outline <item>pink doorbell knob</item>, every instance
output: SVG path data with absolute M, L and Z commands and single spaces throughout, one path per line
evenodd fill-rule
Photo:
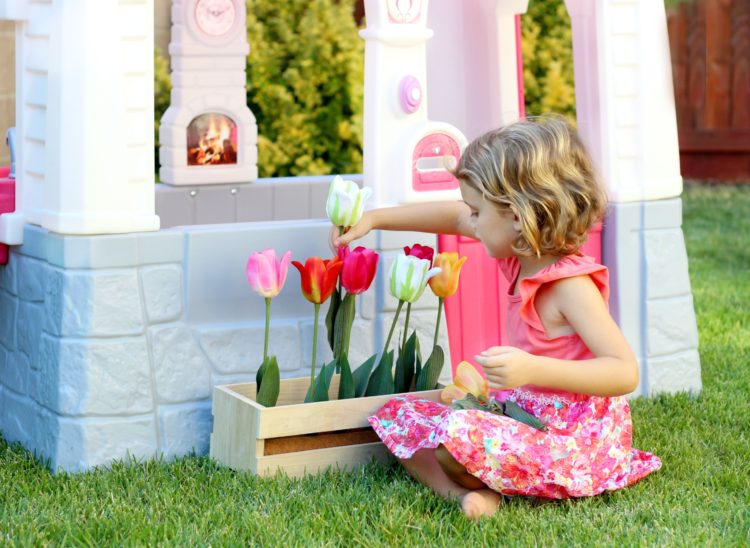
M 422 101 L 423 93 L 418 79 L 412 75 L 408 75 L 401 80 L 400 91 L 401 106 L 404 111 L 410 114 L 415 112 L 419 107 Z

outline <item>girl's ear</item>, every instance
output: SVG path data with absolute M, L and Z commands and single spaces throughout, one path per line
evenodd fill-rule
M 510 209 L 513 215 L 513 226 L 512 224 L 514 230 L 520 233 L 522 226 L 521 219 L 518 210 L 515 205 L 511 204 Z

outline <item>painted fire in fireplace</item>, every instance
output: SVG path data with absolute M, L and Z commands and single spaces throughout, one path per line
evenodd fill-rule
M 189 166 L 197 166 L 221 164 L 237 164 L 237 125 L 228 116 L 217 113 L 207 113 L 198 116 L 191 121 L 187 128 L 187 160 Z

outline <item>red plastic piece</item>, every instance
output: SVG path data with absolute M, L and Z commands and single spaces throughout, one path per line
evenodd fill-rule
M 8 177 L 10 171 L 10 167 L 0 167 L 0 214 L 5 213 L 10 213 L 15 211 L 15 180 Z M 0 243 L 0 265 L 7 265 L 8 257 L 8 245 Z

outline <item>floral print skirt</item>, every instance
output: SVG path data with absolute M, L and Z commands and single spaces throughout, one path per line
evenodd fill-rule
M 541 431 L 510 418 L 479 410 L 455 410 L 443 404 L 406 395 L 394 397 L 368 421 L 391 452 L 398 458 L 407 459 L 420 449 L 435 448 L 441 444 L 472 474 L 494 490 L 506 495 L 524 495 L 556 499 L 596 495 L 602 492 L 620 489 L 632 484 L 661 467 L 661 460 L 654 455 L 632 448 L 632 427 L 629 406 L 624 397 L 596 397 L 562 393 L 545 393 L 518 387 L 507 396 L 547 425 L 547 431 Z

